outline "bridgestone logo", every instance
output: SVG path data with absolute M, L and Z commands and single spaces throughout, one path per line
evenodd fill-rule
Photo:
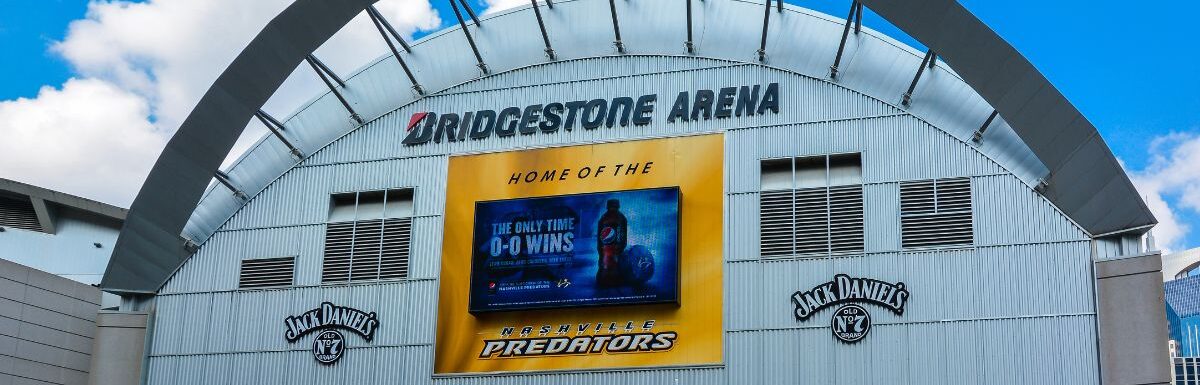
M 603 126 L 608 128 L 646 125 L 652 123 L 658 98 L 657 93 L 636 97 L 619 97 L 611 99 L 582 100 L 529 105 L 522 108 L 514 106 L 501 109 L 498 113 L 494 110 L 484 110 L 461 113 L 416 112 L 412 115 L 406 128 L 407 134 L 401 143 L 412 146 L 432 142 L 436 143 L 486 139 L 493 136 L 504 137 L 519 135 L 549 134 L 577 129 L 593 130 Z M 693 92 L 679 92 L 666 119 L 668 123 L 730 118 L 779 112 L 780 98 L 778 83 L 771 83 L 764 87 L 759 85 L 727 87 L 716 90 L 703 89 Z

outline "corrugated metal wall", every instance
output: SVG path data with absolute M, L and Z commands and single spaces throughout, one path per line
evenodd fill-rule
M 462 86 L 399 110 L 342 137 L 269 185 L 218 230 L 163 288 L 158 299 L 149 371 L 150 384 L 208 383 L 303 384 L 346 383 L 545 383 L 718 384 L 819 382 L 847 384 L 1026 383 L 1086 384 L 1097 382 L 1096 337 L 1089 238 L 1020 179 L 960 138 L 885 103 L 821 80 L 767 68 L 687 58 L 653 59 L 630 57 L 542 66 Z M 725 364 L 721 367 L 508 376 L 431 378 L 447 155 L 702 133 L 725 132 L 727 202 Z M 758 260 L 759 159 L 861 151 L 865 183 L 867 247 L 863 254 L 833 258 Z M 410 280 L 370 285 L 319 286 L 319 268 L 330 193 L 397 187 L 416 188 L 413 270 Z M 596 97 L 635 96 L 658 93 L 658 117 L 651 126 L 573 131 L 565 135 L 532 135 L 405 148 L 399 144 L 410 114 L 417 111 L 467 111 Z M 915 252 L 899 248 L 898 183 L 906 180 L 969 176 L 974 187 L 975 247 Z M 832 338 L 825 314 L 800 323 L 793 318 L 789 295 L 828 280 L 837 272 L 906 283 L 913 296 L 903 317 L 873 310 L 876 327 L 860 344 L 845 347 Z M 382 326 L 371 344 L 349 335 L 351 349 L 337 366 L 325 367 L 313 362 L 307 343 L 287 344 L 283 338 L 283 317 L 311 309 L 324 300 L 379 313 Z M 662 119 L 678 91 L 779 81 L 785 103 L 779 114 L 740 119 L 668 124 Z M 240 259 L 297 255 L 297 288 L 243 292 L 234 289 Z M 604 72 L 624 74 L 602 80 Z

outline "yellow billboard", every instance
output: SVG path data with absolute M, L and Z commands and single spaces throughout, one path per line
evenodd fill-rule
M 569 370 L 721 364 L 723 347 L 723 136 L 716 134 L 451 157 L 449 163 L 434 369 L 435 375 L 525 371 Z

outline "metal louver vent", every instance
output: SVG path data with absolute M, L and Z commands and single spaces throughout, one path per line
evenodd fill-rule
M 790 190 L 763 191 L 760 196 L 760 255 L 764 257 L 803 256 L 860 252 L 864 251 L 863 194 L 861 185 L 851 185 Z
M 832 187 L 829 190 L 830 224 L 830 253 L 852 253 L 861 252 L 865 249 L 864 234 L 864 208 L 863 189 L 861 185 Z
M 9 227 L 26 230 L 42 232 L 43 231 L 32 203 L 27 199 L 17 199 L 6 197 L 0 197 L 0 227 Z
M 322 283 L 340 283 L 386 279 L 408 278 L 412 218 L 386 218 L 377 219 L 331 223 L 327 225 L 326 240 L 322 274 Z
M 251 259 L 242 260 L 239 274 L 238 287 L 242 289 L 272 287 L 289 286 L 294 283 L 295 257 L 283 257 L 281 258 Z
M 795 249 L 792 254 L 806 254 L 823 253 L 828 250 L 828 238 L 829 228 L 828 219 L 829 215 L 827 200 L 826 188 L 816 188 L 812 189 L 794 190 L 794 202 L 795 218 L 794 224 Z
M 783 190 L 781 191 L 763 191 L 760 196 L 760 253 L 763 257 L 784 256 L 793 254 L 794 248 L 793 190 Z
M 973 244 L 973 227 L 971 185 L 969 178 L 955 178 L 901 183 L 900 188 L 902 244 L 903 248 L 913 248 L 947 246 L 960 246 Z

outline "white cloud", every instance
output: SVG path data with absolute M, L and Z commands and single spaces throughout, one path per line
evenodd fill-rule
M 6 139 L 0 146 L 0 176 L 122 205 L 129 205 L 164 144 L 214 80 L 266 23 L 288 5 L 291 0 L 150 0 L 142 3 L 122 0 L 94 0 L 89 3 L 86 18 L 72 22 L 64 40 L 52 46 L 52 51 L 66 59 L 79 76 L 58 88 L 46 88 L 35 98 L 0 102 L 0 132 Z M 317 55 L 343 76 L 388 51 L 367 17 L 362 14 L 317 51 Z M 376 5 L 401 34 L 437 28 L 442 22 L 428 0 L 382 0 Z M 264 108 L 281 119 L 322 91 L 322 86 L 306 66 L 299 67 Z M 233 158 L 266 132 L 254 122 L 235 146 Z
M 164 126 L 176 128 L 219 74 L 270 20 L 291 2 L 287 0 L 152 0 L 143 4 L 124 1 L 92 1 L 86 18 L 72 22 L 66 38 L 52 48 L 70 62 L 81 75 L 108 80 L 151 101 L 155 118 Z M 333 68 L 343 74 L 386 52 L 384 44 L 365 14 L 360 15 L 318 50 L 317 54 Z M 440 26 L 440 19 L 428 0 L 383 0 L 376 5 L 401 34 L 409 35 L 418 29 L 427 30 Z M 317 90 L 315 79 L 307 82 L 313 86 L 308 94 L 287 93 L 280 107 L 295 108 Z
M 123 1 L 94 1 L 89 4 L 86 18 L 72 22 L 63 41 L 53 46 L 52 50 L 67 59 L 80 75 L 108 80 L 151 101 L 152 112 L 163 127 L 176 127 L 189 112 L 209 85 L 266 23 L 287 5 L 287 0 L 230 1 L 226 0 L 153 0 L 145 3 L 134 3 Z
M 0 175 L 65 192 L 86 192 L 88 197 L 115 204 L 126 205 L 132 200 L 133 193 L 141 184 L 165 142 L 166 136 L 155 128 L 146 118 L 150 107 L 144 99 L 103 80 L 91 79 L 70 79 L 59 89 L 44 86 L 34 100 L 25 98 L 0 102 L 0 130 L 5 138 L 0 143 Z
M 486 6 L 484 14 L 490 14 L 507 9 L 519 6 L 532 4 L 527 0 L 484 0 Z M 539 0 L 544 2 L 546 0 Z
M 1178 219 L 1179 210 L 1189 210 L 1195 213 L 1200 213 L 1200 132 L 1173 133 L 1153 139 L 1149 147 L 1150 160 L 1145 169 L 1131 173 L 1132 179 L 1139 191 L 1144 195 L 1149 207 L 1160 223 L 1153 230 L 1158 246 L 1165 251 L 1176 251 L 1195 246 L 1185 244 L 1191 227 Z

